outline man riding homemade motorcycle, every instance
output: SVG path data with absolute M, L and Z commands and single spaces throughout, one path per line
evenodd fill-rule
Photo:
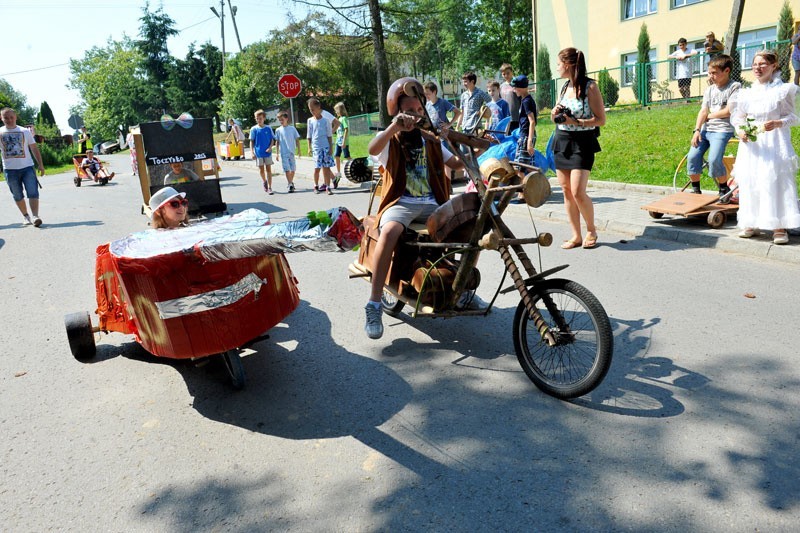
M 442 145 L 440 140 L 430 133 L 414 127 L 425 117 L 425 106 L 418 97 L 406 95 L 406 84 L 411 84 L 416 88 L 418 96 L 424 94 L 422 85 L 414 78 L 401 78 L 393 83 L 387 93 L 387 110 L 394 118 L 388 128 L 378 133 L 368 146 L 369 154 L 377 158 L 383 168 L 383 191 L 376 222 L 380 230 L 376 248 L 372 274 L 370 299 L 365 307 L 366 313 L 365 330 L 369 338 L 378 339 L 383 334 L 381 297 L 394 249 L 405 228 L 414 221 L 424 222 L 437 207 L 449 199 L 450 181 L 445 172 L 444 166 L 454 169 L 461 169 L 464 164 Z M 447 129 L 443 128 L 442 135 L 447 136 Z

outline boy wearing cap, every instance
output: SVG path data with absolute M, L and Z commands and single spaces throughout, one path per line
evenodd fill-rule
M 535 101 L 529 93 L 528 87 L 529 83 L 528 79 L 526 75 L 518 75 L 512 79 L 511 84 L 514 90 L 515 94 L 519 97 L 521 102 L 519 112 L 519 138 L 515 160 L 520 163 L 531 164 L 536 138 L 536 133 L 535 129 L 536 125 L 537 109 Z

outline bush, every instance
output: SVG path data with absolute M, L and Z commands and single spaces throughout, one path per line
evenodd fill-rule
M 614 106 L 617 102 L 619 98 L 619 85 L 610 75 L 606 69 L 604 69 L 599 72 L 597 83 L 605 104 L 609 106 Z
M 45 166 L 59 166 L 73 163 L 72 162 L 72 157 L 74 153 L 72 146 L 68 146 L 60 148 L 54 147 L 46 143 L 41 143 L 36 146 L 38 146 Z

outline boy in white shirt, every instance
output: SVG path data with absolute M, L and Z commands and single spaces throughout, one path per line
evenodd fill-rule
M 0 116 L 4 125 L 0 129 L 0 149 L 5 177 L 14 200 L 23 217 L 23 225 L 41 226 L 42 222 L 38 215 L 39 207 L 39 184 L 33 164 L 35 158 L 40 177 L 45 175 L 45 170 L 39 150 L 32 133 L 28 129 L 17 126 L 17 113 L 11 108 L 7 107 L 0 110 Z M 27 196 L 30 209 L 30 216 L 24 199 L 23 188 Z
M 276 145 L 275 147 L 276 161 L 280 161 L 288 182 L 288 192 L 292 194 L 295 190 L 295 186 L 293 180 L 296 170 L 295 149 L 298 156 L 300 153 L 300 137 L 299 133 L 293 125 L 289 124 L 289 114 L 285 111 L 280 111 L 277 116 L 281 126 L 275 130 Z

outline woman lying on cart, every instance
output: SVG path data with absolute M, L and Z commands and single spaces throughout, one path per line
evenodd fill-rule
M 151 196 L 149 203 L 152 213 L 152 227 L 155 229 L 174 229 L 187 226 L 189 222 L 188 202 L 185 192 L 179 192 L 171 187 L 164 187 Z

